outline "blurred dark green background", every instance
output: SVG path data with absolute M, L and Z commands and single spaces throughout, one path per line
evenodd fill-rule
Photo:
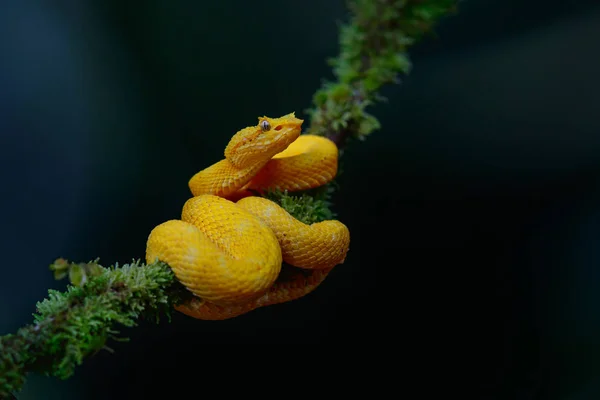
M 299 301 L 263 309 L 226 322 L 202 322 L 177 314 L 171 323 L 149 324 L 121 332 L 133 340 L 90 358 L 69 381 L 32 376 L 19 399 L 129 399 L 164 393 L 173 398 L 207 395 L 216 389 L 223 395 L 289 396 L 303 391 L 342 396 L 364 390 L 377 397 L 390 393 L 407 398 L 429 398 L 430 391 L 442 389 L 451 397 L 486 399 L 600 399 L 600 135 L 600 5 L 597 1 L 521 0 L 464 1 L 460 14 L 443 21 L 434 37 L 413 48 L 414 71 L 401 85 L 386 89 L 389 102 L 373 108 L 384 129 L 346 151 L 344 173 L 335 201 L 339 218 L 351 228 L 352 246 L 346 263 L 335 270 L 319 290 Z M 0 335 L 29 322 L 35 306 L 49 288 L 64 288 L 64 283 L 54 281 L 46 266 L 58 256 L 83 261 L 99 257 L 106 264 L 143 257 L 147 235 L 156 224 L 177 216 L 189 194 L 186 181 L 196 172 L 219 159 L 230 135 L 265 114 L 275 116 L 294 111 L 302 117 L 322 79 L 331 78 L 325 59 L 337 53 L 337 24 L 347 16 L 343 1 L 83 1 L 3 0 L 0 7 L 0 149 L 2 279 L 0 283 Z

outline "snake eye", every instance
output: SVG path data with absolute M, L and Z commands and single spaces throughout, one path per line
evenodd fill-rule
M 269 131 L 271 128 L 271 126 L 267 120 L 264 120 L 260 122 L 260 126 L 263 131 Z

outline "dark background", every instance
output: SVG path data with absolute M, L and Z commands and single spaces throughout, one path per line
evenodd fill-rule
M 449 397 L 488 399 L 595 399 L 600 397 L 600 195 L 598 184 L 600 176 L 600 5 L 597 1 L 521 0 L 464 1 L 459 14 L 443 21 L 436 34 L 412 49 L 414 69 L 402 84 L 384 91 L 390 101 L 373 109 L 384 127 L 366 141 L 349 147 L 334 207 L 353 235 L 348 261 L 337 268 L 317 291 L 299 301 L 261 309 L 230 321 L 203 322 L 175 314 L 172 323 L 148 324 L 121 332 L 133 341 L 113 344 L 116 354 L 102 352 L 85 362 L 70 381 L 31 376 L 19 399 L 130 399 L 165 393 L 173 398 L 212 395 L 289 397 L 304 391 L 311 395 L 360 395 L 424 398 L 441 389 Z M 52 288 L 64 289 L 64 283 L 54 281 L 46 266 L 58 256 L 85 262 L 98 256 L 105 265 L 143 257 L 147 235 L 159 222 L 176 217 L 189 194 L 186 181 L 196 172 L 219 159 L 230 136 L 262 115 L 303 114 L 322 79 L 332 77 L 324 59 L 337 54 L 337 22 L 347 16 L 343 1 L 144 1 L 4 1 L 0 2 L 0 210 L 2 266 L 0 285 L 0 335 L 29 322 L 36 303 Z

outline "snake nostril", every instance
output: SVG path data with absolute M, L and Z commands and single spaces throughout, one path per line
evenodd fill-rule
M 282 127 L 283 126 L 279 125 L 274 128 L 274 129 L 278 131 L 282 129 Z

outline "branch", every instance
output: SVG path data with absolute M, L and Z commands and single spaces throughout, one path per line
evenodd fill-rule
M 458 0 L 355 0 L 348 3 L 352 14 L 350 23 L 342 26 L 340 32 L 340 54 L 329 62 L 337 79 L 333 82 L 326 82 L 315 94 L 313 98 L 314 107 L 307 111 L 311 118 L 309 133 L 329 137 L 342 150 L 350 139 L 364 140 L 367 135 L 380 128 L 379 120 L 365 111 L 367 107 L 384 98 L 377 93 L 384 85 L 399 82 L 399 75 L 410 73 L 411 63 L 406 49 L 432 30 L 440 18 L 456 11 Z
M 0 337 L 0 398 L 4 398 L 11 391 L 19 390 L 24 383 L 26 372 L 34 371 L 64 379 L 72 375 L 76 366 L 81 364 L 85 356 L 106 348 L 105 344 L 108 339 L 118 339 L 112 326 L 119 325 L 127 327 L 134 326 L 138 318 L 150 318 L 158 321 L 160 314 L 169 316 L 174 304 L 180 302 L 188 293 L 176 280 L 170 268 L 164 262 L 147 265 L 136 262 L 118 267 L 105 268 L 94 262 L 83 264 L 70 263 L 60 258 L 51 267 L 57 277 L 69 275 L 72 285 L 64 292 L 50 290 L 48 298 L 37 304 L 37 312 L 34 316 L 34 323 L 19 329 L 17 333 Z
M 168 316 L 173 307 L 191 296 L 176 280 L 168 265 L 161 263 L 146 265 L 138 261 L 119 267 L 104 268 L 96 262 L 77 264 L 60 259 L 50 266 L 58 280 L 68 275 L 71 284 L 64 293 L 50 289 L 48 298 L 38 304 L 33 324 L 21 328 L 16 333 L 0 337 L 0 398 L 6 398 L 23 386 L 27 372 L 36 372 L 64 379 L 70 377 L 86 356 L 106 348 L 107 339 L 118 339 L 114 326 L 134 326 L 139 318 L 157 319 L 163 314 Z M 325 136 L 334 141 L 342 152 L 350 139 L 363 139 L 381 126 L 376 118 L 365 111 L 367 107 L 382 99 L 378 92 L 384 84 L 399 82 L 398 75 L 409 73 L 411 64 L 405 50 L 430 30 L 440 18 L 454 11 L 458 0 L 353 0 L 349 4 L 352 15 L 349 23 L 340 28 L 340 54 L 330 61 L 336 80 L 325 83 L 314 95 L 312 108 L 307 110 L 310 120 L 309 133 Z M 334 214 L 330 209 L 330 197 L 335 185 L 327 186 L 292 195 L 278 192 L 265 194 L 301 221 L 310 223 L 333 218 Z

